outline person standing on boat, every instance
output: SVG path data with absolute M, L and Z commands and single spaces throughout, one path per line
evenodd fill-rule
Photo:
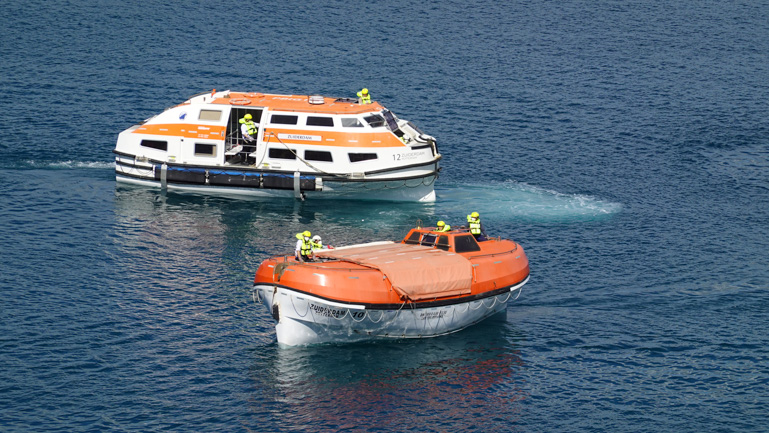
M 468 227 L 471 234 L 475 237 L 477 241 L 486 241 L 486 236 L 485 231 L 483 228 L 478 212 L 473 212 L 467 216 Z
M 439 232 L 447 232 L 451 231 L 451 226 L 444 223 L 446 222 L 443 221 L 438 221 L 437 223 L 437 227 L 436 231 Z
M 253 116 L 248 112 L 243 118 L 239 119 L 241 126 L 241 133 L 246 143 L 244 147 L 244 153 L 247 155 L 256 151 L 257 140 L 259 124 L 253 121 Z
M 371 97 L 367 88 L 363 88 L 362 90 L 357 93 L 357 95 L 359 99 L 359 103 L 362 104 L 370 104 L 371 102 Z
M 311 231 L 304 231 L 304 232 L 296 234 L 297 241 L 295 249 L 295 258 L 299 261 L 313 261 L 312 251 L 313 247 L 311 237 Z

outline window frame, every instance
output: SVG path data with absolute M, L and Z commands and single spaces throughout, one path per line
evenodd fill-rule
M 215 157 L 217 152 L 217 145 L 212 143 L 203 143 L 195 142 L 194 145 L 193 149 L 193 153 L 195 156 L 202 157 Z M 203 153 L 198 151 L 198 146 L 206 146 L 210 147 L 212 152 L 210 153 Z
M 168 152 L 168 141 L 157 140 L 147 139 L 142 139 L 140 142 L 140 146 L 157 150 L 165 152 Z

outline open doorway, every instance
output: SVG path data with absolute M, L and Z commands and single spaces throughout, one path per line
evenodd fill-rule
M 261 135 L 263 128 L 261 123 L 263 111 L 263 108 L 239 107 L 233 107 L 231 110 L 226 132 L 225 163 L 232 164 L 248 165 L 252 163 L 255 158 L 248 156 L 256 151 L 256 143 L 246 141 L 241 132 L 241 121 L 247 113 L 251 115 L 253 120 L 258 126 L 257 138 Z

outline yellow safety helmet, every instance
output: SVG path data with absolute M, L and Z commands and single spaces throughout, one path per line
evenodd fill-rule
M 477 212 L 472 212 L 471 215 L 472 218 L 477 218 L 479 217 L 479 213 Z
M 309 237 L 307 238 L 311 237 L 311 232 L 309 231 L 304 231 L 303 234 L 304 237 Z
M 363 94 L 368 94 L 368 92 L 369 92 L 367 88 L 363 88 L 361 92 Z
M 437 223 L 437 227 L 443 227 L 445 226 L 445 222 L 443 221 L 438 221 Z
M 253 117 L 252 116 L 250 113 L 247 113 L 244 117 L 244 119 L 248 120 L 252 120 Z

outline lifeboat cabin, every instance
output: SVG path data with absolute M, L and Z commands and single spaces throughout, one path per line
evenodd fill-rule
M 433 137 L 425 134 L 412 123 L 397 116 L 378 102 L 362 103 L 355 99 L 305 95 L 285 95 L 228 91 L 197 95 L 120 133 L 114 150 L 117 181 L 186 192 L 305 198 L 344 198 L 405 201 L 435 201 L 434 182 L 438 176 L 440 155 Z M 246 138 L 241 128 L 247 120 L 254 124 Z

